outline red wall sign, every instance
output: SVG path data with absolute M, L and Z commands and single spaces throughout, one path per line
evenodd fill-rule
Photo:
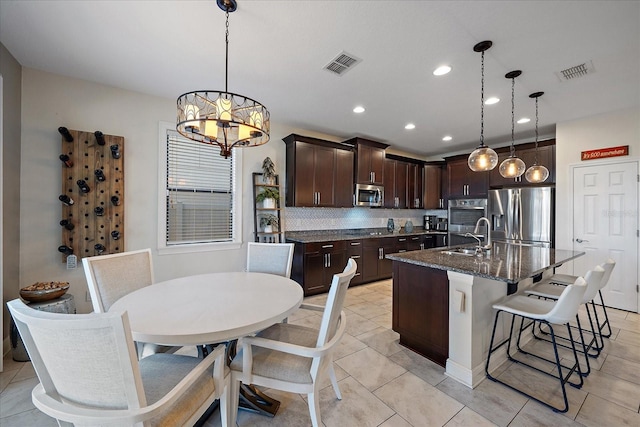
M 629 146 L 622 146 L 612 147 L 586 151 L 581 151 L 581 161 L 588 160 L 599 159 L 613 157 L 621 156 L 625 156 L 629 155 Z

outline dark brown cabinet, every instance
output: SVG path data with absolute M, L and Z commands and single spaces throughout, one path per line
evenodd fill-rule
M 350 286 L 357 285 L 363 283 L 362 270 L 363 272 L 363 262 L 362 258 L 363 250 L 363 241 L 359 239 L 357 240 L 352 240 L 346 241 L 347 258 L 351 258 L 355 260 L 357 264 L 357 268 L 356 273 L 350 283 Z
M 284 138 L 286 145 L 286 180 L 287 184 L 285 200 L 286 206 L 305 207 L 353 207 L 353 181 L 354 155 L 353 150 L 342 145 L 321 140 L 292 134 Z
M 384 207 L 389 208 L 405 208 L 407 204 L 407 184 L 408 164 L 404 162 L 388 158 L 384 162 Z
M 368 282 L 376 280 L 387 279 L 392 276 L 392 264 L 391 260 L 385 259 L 385 255 L 397 252 L 396 247 L 396 238 L 390 237 L 386 238 L 380 238 L 364 239 L 363 244 L 362 256 L 363 258 L 363 281 Z
M 353 138 L 344 142 L 344 144 L 348 144 L 354 146 L 356 150 L 356 166 L 355 183 L 362 184 L 369 184 L 382 185 L 384 177 L 384 168 L 383 164 L 385 157 L 385 149 L 389 146 L 375 141 L 369 140 L 362 138 Z
M 291 278 L 301 284 L 302 284 L 305 296 L 329 291 L 331 283 L 334 274 L 339 273 L 343 271 L 347 261 L 347 246 L 345 241 L 328 241 L 326 242 L 302 243 L 296 243 L 294 250 L 294 260 L 292 268 Z
M 526 186 L 539 185 L 530 183 L 526 180 L 524 175 L 515 179 L 502 177 L 499 171 L 499 166 L 503 160 L 509 157 L 510 153 L 509 148 L 504 148 L 498 152 L 499 159 L 497 167 L 490 172 L 490 187 L 495 188 L 514 186 Z M 539 143 L 537 155 L 538 164 L 546 166 L 550 173 L 549 177 L 542 185 L 555 184 L 555 140 L 550 140 Z M 527 168 L 533 165 L 536 159 L 536 152 L 534 144 L 529 143 L 516 145 L 516 155 L 523 160 Z
M 393 288 L 392 329 L 400 334 L 400 343 L 412 349 L 444 367 L 448 356 L 449 332 L 449 285 L 446 271 L 429 268 L 401 262 L 393 262 Z
M 470 169 L 467 162 L 467 155 L 462 158 L 455 158 L 447 159 L 448 193 L 449 198 L 473 197 L 486 198 L 489 186 L 489 172 L 475 172 Z
M 442 191 L 443 187 L 443 170 L 445 166 L 443 162 L 438 164 L 426 164 L 424 168 L 423 199 L 424 209 L 443 209 L 447 207 L 445 203 L 445 198 Z
M 423 166 L 415 163 L 408 163 L 407 184 L 407 200 L 409 208 L 418 209 L 423 208 Z

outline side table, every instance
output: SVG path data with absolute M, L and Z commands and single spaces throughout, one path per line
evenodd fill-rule
M 37 310 L 55 313 L 76 314 L 76 309 L 73 295 L 67 293 L 58 298 L 47 301 L 27 303 L 29 307 Z M 10 320 L 10 338 L 12 353 L 12 357 L 14 361 L 23 362 L 31 361 L 30 360 L 16 326 L 12 317 Z

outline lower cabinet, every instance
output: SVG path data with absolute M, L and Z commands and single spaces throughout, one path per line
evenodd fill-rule
M 304 243 L 295 242 L 294 254 L 291 278 L 302 285 L 305 296 L 328 292 L 334 274 L 342 272 L 349 258 L 353 258 L 357 264 L 357 272 L 351 282 L 351 286 L 391 278 L 393 273 L 393 262 L 385 258 L 387 254 L 426 249 L 444 245 L 441 239 L 447 235 L 435 235 L 413 235 L 386 237 Z
M 363 241 L 358 239 L 359 240 L 354 240 L 346 241 L 347 258 L 353 258 L 357 264 L 357 268 L 356 273 L 350 283 L 350 286 L 357 285 L 363 283 L 362 270 L 363 272 L 363 260 L 362 256 L 363 252 Z
M 392 329 L 400 334 L 400 344 L 412 349 L 440 365 L 445 366 L 448 355 L 449 331 L 449 300 L 448 279 L 446 271 L 395 261 L 393 268 L 393 284 Z
M 327 292 L 329 290 L 332 280 L 334 274 L 342 272 L 346 266 L 347 260 L 347 246 L 345 241 L 329 241 L 325 242 L 301 243 L 295 243 L 294 256 L 291 278 L 301 284 L 303 288 L 305 296 L 310 295 Z

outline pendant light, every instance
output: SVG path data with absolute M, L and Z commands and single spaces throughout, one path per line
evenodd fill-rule
M 525 163 L 515 155 L 514 134 L 515 121 L 514 110 L 514 96 L 515 78 L 521 75 L 521 70 L 515 70 L 506 74 L 505 78 L 511 79 L 511 139 L 510 156 L 500 164 L 499 171 L 502 177 L 507 178 L 517 178 L 524 174 L 526 167 Z
M 536 92 L 529 95 L 529 97 L 535 99 L 535 115 L 536 119 L 535 126 L 535 153 L 534 164 L 526 170 L 525 176 L 526 180 L 532 183 L 539 183 L 543 182 L 548 178 L 549 174 L 549 170 L 543 165 L 538 165 L 538 160 L 537 156 L 538 152 L 538 98 L 544 94 L 544 92 Z
M 232 148 L 257 146 L 267 143 L 270 137 L 270 115 L 265 106 L 250 98 L 228 91 L 229 18 L 229 14 L 237 9 L 237 0 L 216 0 L 219 8 L 224 11 L 226 16 L 225 51 L 225 91 L 208 90 L 188 92 L 178 97 L 177 102 L 177 131 L 187 138 L 199 142 L 220 147 L 220 154 L 226 158 L 230 157 Z
M 475 45 L 473 49 L 476 52 L 481 52 L 481 123 L 480 144 L 470 155 L 468 159 L 468 165 L 471 170 L 476 172 L 487 171 L 494 169 L 498 161 L 498 157 L 495 151 L 484 145 L 484 54 L 492 45 L 492 41 L 484 41 Z

